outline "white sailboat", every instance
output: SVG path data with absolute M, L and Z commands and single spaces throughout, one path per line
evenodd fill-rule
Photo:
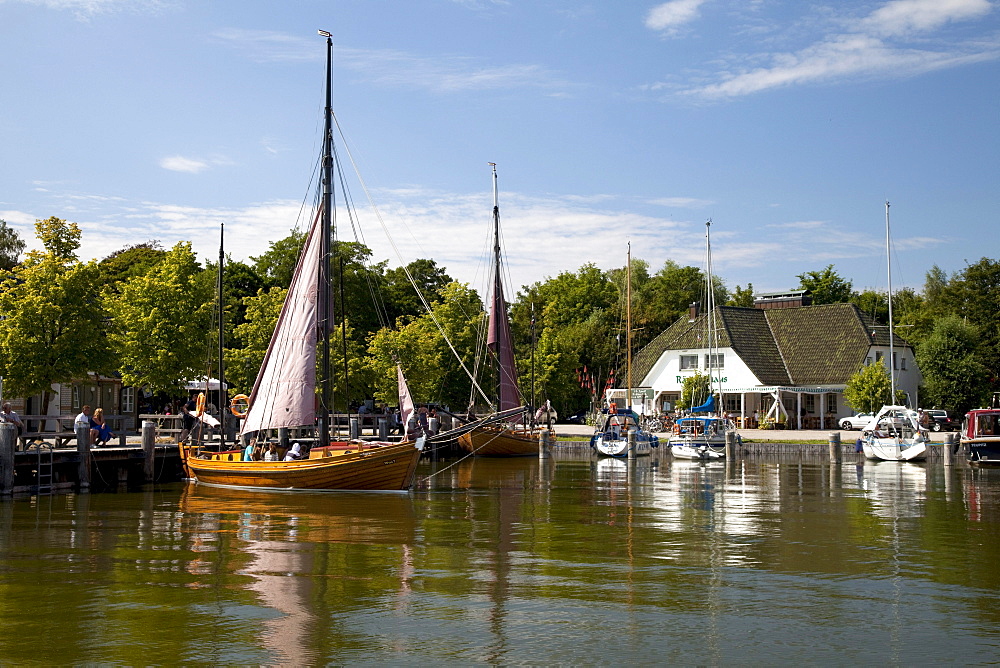
M 637 416 L 631 406 L 632 383 L 631 372 L 631 259 L 629 242 L 627 257 L 628 261 L 626 272 L 626 399 L 627 406 L 620 409 L 613 402 L 607 411 L 599 416 L 595 432 L 591 439 L 591 444 L 600 455 L 615 457 L 625 457 L 629 455 L 630 432 L 634 432 L 635 440 L 635 456 L 651 455 L 651 449 L 659 446 L 658 438 L 642 429 Z
M 916 412 L 903 406 L 893 405 L 886 405 L 876 414 L 862 434 L 862 448 L 866 458 L 875 460 L 898 461 L 918 461 L 926 458 L 928 434 L 919 423 Z M 896 393 L 895 376 L 892 298 L 889 210 L 890 204 L 887 200 L 885 204 L 886 220 L 886 240 L 888 287 L 889 327 L 889 346 L 890 402 L 894 402 Z
M 724 458 L 727 433 L 736 432 L 736 424 L 724 416 L 723 407 L 716 404 L 722 401 L 721 380 L 718 376 L 718 337 L 714 296 L 710 235 L 711 219 L 706 224 L 706 299 L 707 309 L 705 314 L 708 354 L 706 358 L 706 370 L 709 375 L 709 390 L 707 399 L 702 405 L 692 408 L 689 413 L 675 422 L 668 440 L 671 454 L 677 458 L 697 460 L 715 460 Z

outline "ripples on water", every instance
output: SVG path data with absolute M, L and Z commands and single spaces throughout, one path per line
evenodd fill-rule
M 825 461 L 766 458 L 700 465 L 657 456 L 632 462 L 569 456 L 543 462 L 530 458 L 421 465 L 419 488 L 408 494 L 314 493 L 250 493 L 177 483 L 140 492 L 17 499 L 0 503 L 0 583 L 5 622 L 0 654 L 5 663 L 246 663 L 257 664 L 388 663 L 879 663 L 984 662 L 997 660 L 999 471 L 888 463 L 832 466 Z

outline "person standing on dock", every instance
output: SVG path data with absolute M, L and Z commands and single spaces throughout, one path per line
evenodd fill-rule
M 4 422 L 14 424 L 17 429 L 17 436 L 20 437 L 23 432 L 23 424 L 16 412 L 12 411 L 10 402 L 4 402 L 2 405 L 2 411 L 0 411 L 0 423 Z
M 182 430 L 178 438 L 178 444 L 184 443 L 188 437 L 197 422 L 197 420 L 193 412 L 196 408 L 196 402 L 192 399 L 181 406 L 180 410 L 182 422 Z

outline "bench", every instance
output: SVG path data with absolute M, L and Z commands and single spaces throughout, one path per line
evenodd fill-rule
M 19 439 L 22 449 L 27 450 L 32 445 L 40 441 L 46 442 L 51 441 L 56 449 L 67 447 L 75 447 L 76 434 L 73 427 L 76 416 L 25 415 L 20 418 L 25 427 L 35 424 L 40 428 L 32 430 L 25 429 L 20 435 Z M 114 429 L 115 422 L 122 426 L 127 416 L 115 415 L 106 415 L 105 419 L 111 426 L 118 440 L 118 445 L 124 447 L 126 443 L 126 435 L 123 429 Z M 46 423 L 54 423 L 57 428 L 53 429 L 46 429 Z

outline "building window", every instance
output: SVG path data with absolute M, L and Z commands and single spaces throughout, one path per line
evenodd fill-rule
M 900 359 L 901 370 L 906 370 L 906 360 L 905 356 L 901 356 Z
M 892 359 L 893 367 L 894 371 L 899 369 L 897 357 L 897 353 L 894 351 L 892 354 Z
M 79 410 L 81 405 L 80 400 L 80 386 L 76 385 L 73 385 L 72 390 L 72 406 L 73 410 Z
M 724 353 L 717 353 L 715 354 L 705 354 L 705 369 L 724 369 Z
M 125 414 L 131 414 L 134 410 L 134 405 L 135 387 L 124 387 L 121 391 L 121 400 L 122 412 Z
M 875 361 L 876 363 L 884 358 L 883 352 L 879 351 L 876 351 L 875 356 Z
M 865 360 L 865 366 L 868 366 L 872 364 L 872 359 L 869 355 Z
M 804 394 L 802 405 L 805 410 L 810 413 L 815 413 L 815 395 L 809 394 Z
M 698 369 L 698 355 L 680 355 L 680 370 L 685 370 Z
M 838 413 L 837 400 L 837 394 L 830 393 L 826 395 L 826 409 L 828 413 L 834 414 Z
M 740 403 L 741 395 L 724 395 L 724 408 L 726 412 L 735 413 L 739 413 L 741 409 Z

